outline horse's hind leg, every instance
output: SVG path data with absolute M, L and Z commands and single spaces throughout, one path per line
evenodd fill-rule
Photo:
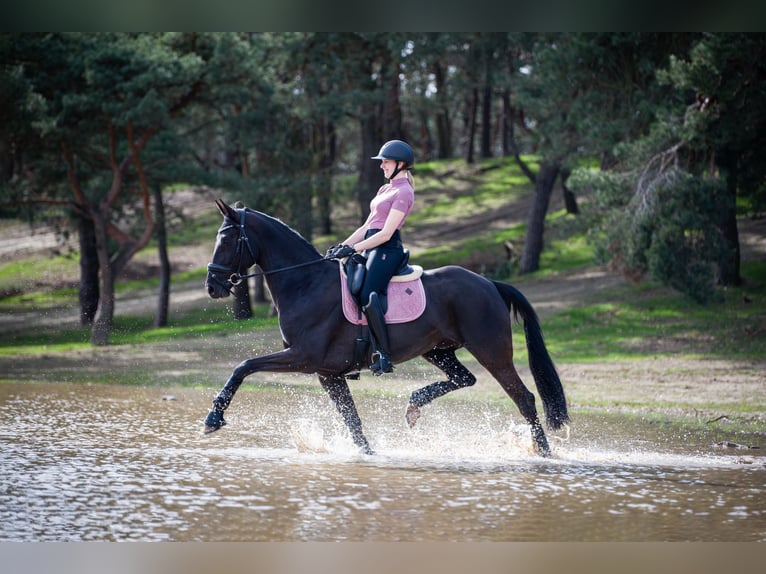
M 434 383 L 415 391 L 411 394 L 405 416 L 408 424 L 412 429 L 420 416 L 420 408 L 434 400 L 450 392 L 473 385 L 476 381 L 475 377 L 457 358 L 453 349 L 435 349 L 423 355 L 426 360 L 441 370 L 448 376 L 448 380 Z
M 547 458 L 551 453 L 547 438 L 540 422 L 535 405 L 535 397 L 525 386 L 512 363 L 499 367 L 494 364 L 483 364 L 494 377 L 518 407 L 522 415 L 530 426 L 533 444 L 536 453 Z
M 535 405 L 535 400 L 534 396 L 524 385 L 514 367 L 508 379 L 499 379 L 501 385 L 509 396 L 514 400 L 525 419 L 529 423 L 532 437 L 533 446 L 537 454 L 544 457 L 549 457 L 551 453 L 547 438 L 539 419 Z
M 329 395 L 350 432 L 353 440 L 363 453 L 372 455 L 374 453 L 362 431 L 362 424 L 347 382 L 344 376 L 340 375 L 330 376 L 319 375 L 319 379 L 322 386 Z

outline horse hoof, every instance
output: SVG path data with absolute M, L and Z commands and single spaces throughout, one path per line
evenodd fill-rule
M 355 441 L 355 443 L 359 450 L 360 454 L 369 455 L 374 455 L 375 453 L 370 446 L 366 439 L 362 438 L 361 440 Z
M 205 425 L 204 430 L 204 434 L 207 435 L 212 433 L 218 430 L 223 426 L 225 426 L 226 422 L 223 422 L 223 424 L 216 426 L 211 426 Z
M 543 458 L 549 458 L 553 455 L 548 444 L 547 440 L 543 437 L 542 441 L 534 441 L 533 445 L 534 451 L 537 455 Z
M 207 416 L 204 423 L 204 434 L 209 434 L 218 430 L 227 424 L 223 417 L 223 413 L 213 410 L 212 409 Z
M 532 425 L 532 437 L 533 447 L 536 454 L 544 458 L 549 458 L 552 456 L 548 441 L 542 428 L 539 424 Z
M 406 410 L 405 418 L 407 423 L 410 428 L 413 428 L 421 415 L 420 408 L 413 405 L 409 404 Z

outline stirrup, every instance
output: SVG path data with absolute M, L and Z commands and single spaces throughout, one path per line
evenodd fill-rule
M 394 369 L 393 365 L 388 357 L 379 352 L 374 352 L 373 357 L 377 354 L 377 359 L 370 365 L 370 369 L 374 376 L 379 376 L 385 373 L 392 373 Z

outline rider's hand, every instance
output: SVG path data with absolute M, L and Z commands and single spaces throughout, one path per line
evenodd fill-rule
M 341 259 L 353 255 L 355 251 L 352 246 L 344 245 L 339 245 L 331 247 L 327 250 L 326 258 L 331 259 Z

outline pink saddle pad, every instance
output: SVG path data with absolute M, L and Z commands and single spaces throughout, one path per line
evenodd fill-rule
M 417 279 L 406 281 L 391 280 L 387 288 L 388 309 L 385 315 L 386 323 L 403 323 L 415 320 L 424 312 L 426 304 L 425 292 L 419 275 Z M 360 320 L 358 316 L 358 308 L 349 291 L 343 267 L 339 265 L 343 312 L 347 320 L 352 323 L 366 325 L 367 321 L 363 313 Z

